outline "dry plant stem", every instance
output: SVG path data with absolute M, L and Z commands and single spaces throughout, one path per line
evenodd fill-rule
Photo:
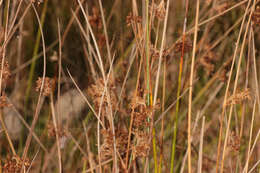
M 41 85 L 40 92 L 38 99 L 34 116 L 29 134 L 27 137 L 25 146 L 22 158 L 23 162 L 22 166 L 23 165 L 24 165 L 25 158 L 27 157 L 27 153 L 29 149 L 32 137 L 32 134 L 36 125 L 39 116 L 40 110 L 40 104 L 43 100 L 42 95 L 43 95 L 42 93 L 45 79 L 46 73 L 46 56 L 45 45 L 45 41 L 42 28 L 40 21 L 39 15 L 38 14 L 35 8 L 34 4 L 32 4 L 33 9 L 37 18 L 37 19 L 41 33 L 42 39 L 43 51 L 44 55 L 43 53 L 44 58 L 43 62 L 43 75 L 42 77 L 43 81 Z
M 198 123 L 199 118 L 201 117 L 201 113 L 199 111 L 196 116 L 196 118 L 193 126 L 192 133 L 193 134 L 194 134 L 196 129 L 197 129 Z M 183 158 L 182 165 L 181 166 L 180 173 L 183 173 L 184 171 L 185 166 L 188 155 L 188 150 L 186 150 L 186 152 Z M 191 138 L 191 142 L 193 142 L 193 138 Z
M 230 71 L 230 75 L 229 76 L 225 93 L 223 107 L 222 106 L 222 111 L 220 121 L 219 137 L 218 140 L 217 158 L 216 163 L 216 173 L 218 173 L 219 167 L 220 152 L 221 148 L 222 135 L 223 127 L 223 123 L 225 111 L 225 105 L 227 98 L 229 88 L 232 74 L 235 61 L 237 52 L 238 50 L 238 45 L 240 41 L 240 38 L 242 33 L 242 29 L 244 26 L 246 16 L 249 8 L 250 2 L 249 0 L 248 3 L 244 16 L 243 17 L 243 18 L 240 29 L 236 44 L 236 46 L 234 52 L 232 63 Z
M 260 108 L 260 104 L 259 91 L 258 79 L 257 72 L 256 62 L 256 58 L 255 54 L 256 56 L 255 45 L 254 37 L 253 37 L 252 37 L 252 41 L 253 53 L 253 60 L 254 76 L 255 80 L 256 94 L 257 98 L 258 108 Z M 251 30 L 252 34 L 252 36 L 255 36 L 254 35 L 254 34 L 253 30 Z M 260 109 L 257 110 L 260 112 Z
M 99 0 L 99 3 L 101 15 L 103 25 L 105 37 L 106 39 L 106 44 L 108 56 L 108 58 L 111 66 L 112 60 L 111 54 L 110 50 L 109 39 L 108 37 L 106 24 L 104 15 L 103 8 L 101 0 Z
M 167 24 L 168 18 L 169 4 L 169 0 L 167 0 L 166 15 L 164 21 L 164 25 L 162 37 L 161 48 L 160 47 L 159 61 L 157 73 L 156 77 L 155 88 L 154 95 L 153 106 L 157 105 L 156 104 L 157 96 L 158 92 L 159 80 L 161 70 L 162 56 L 164 48 L 164 47 L 166 40 L 165 40 Z
M 58 31 L 59 47 L 59 56 L 58 67 L 59 65 L 58 70 L 58 93 L 57 100 L 58 98 L 57 103 L 58 104 L 57 111 L 57 125 L 59 129 L 61 125 L 61 123 L 60 119 L 61 121 L 60 108 L 61 110 L 60 103 L 60 98 L 61 82 L 61 73 L 62 65 L 61 67 L 62 63 L 62 45 L 61 38 L 61 34 L 60 30 L 61 31 L 59 19 L 57 21 L 58 27 Z
M 146 84 L 147 96 L 146 105 L 149 106 L 151 105 L 152 100 L 149 99 L 153 97 L 151 96 L 150 75 L 150 45 L 149 47 L 150 41 L 150 35 L 149 18 L 149 0 L 145 0 L 145 21 L 143 19 L 143 22 L 145 22 L 145 29 L 144 28 L 145 34 L 145 47 L 146 65 L 146 75 L 145 80 L 146 78 Z M 146 158 L 146 162 L 144 172 L 149 172 L 149 158 L 147 154 Z M 157 172 L 157 164 L 155 164 L 155 173 Z M 149 133 L 151 129 L 148 127 L 147 129 L 148 133 Z M 155 162 L 157 161 L 156 154 L 155 155 Z M 148 122 L 152 121 L 149 118 L 148 117 Z
M 250 156 L 251 148 L 250 150 L 252 139 L 253 130 L 254 124 L 255 113 L 256 105 L 256 101 L 255 99 L 254 103 L 252 116 L 250 129 L 250 133 L 248 146 L 248 150 L 247 155 L 246 164 L 244 168 L 243 173 L 248 173 L 248 169 Z
M 248 40 L 248 53 L 247 57 L 248 56 L 246 64 L 246 72 L 245 77 L 246 79 L 244 89 L 246 90 L 248 87 L 248 82 L 249 68 L 252 55 L 252 44 L 251 40 L 252 34 L 251 30 L 252 28 L 251 26 L 250 29 Z M 240 114 L 241 119 L 239 132 L 239 136 L 240 140 L 242 139 L 243 131 L 244 127 L 245 115 L 246 104 L 244 103 L 241 104 L 243 105 L 239 108 L 241 109 Z M 239 156 L 237 156 L 238 161 L 239 160 Z
M 157 105 L 156 104 L 157 96 L 158 92 L 159 80 L 161 70 L 162 56 L 165 43 L 165 39 L 167 24 L 168 18 L 169 4 L 169 0 L 167 1 L 166 14 L 166 15 L 164 19 L 164 26 L 163 30 L 161 46 L 160 50 L 159 59 L 159 63 L 157 73 L 155 85 L 154 95 L 153 106 Z M 158 171 L 157 162 L 157 158 L 155 143 L 156 143 L 155 138 L 155 130 L 153 127 L 153 138 L 154 154 L 155 169 L 155 173 L 159 172 Z M 163 129 L 163 126 L 162 127 Z
M 125 166 L 126 164 L 127 172 L 130 168 L 130 163 L 128 167 L 128 163 L 129 159 L 130 143 L 132 131 L 133 122 L 134 118 L 133 115 L 134 117 L 134 110 L 131 110 L 131 118 L 129 127 L 128 140 L 127 148 L 126 157 L 126 161 Z M 139 82 L 142 68 L 143 62 L 143 58 L 141 57 L 140 63 L 138 71 L 136 86 L 134 96 L 135 99 L 137 96 L 139 86 Z M 134 106 L 135 108 L 135 104 L 136 104 L 134 101 Z
M 191 122 L 192 104 L 192 95 L 193 85 L 194 67 L 195 61 L 196 47 L 198 31 L 198 27 L 199 13 L 199 0 L 197 0 L 196 13 L 195 29 L 194 38 L 193 47 L 192 60 L 191 67 L 190 82 L 189 99 L 188 116 L 188 172 L 190 173 L 192 172 L 191 161 Z
M 161 173 L 162 168 L 163 152 L 163 147 L 164 141 L 163 143 L 164 129 L 164 117 L 162 117 L 161 127 L 160 142 L 160 156 L 158 169 L 158 173 Z M 164 59 L 163 64 L 164 68 L 163 69 L 163 81 L 162 96 L 162 112 L 166 111 L 165 110 L 165 97 L 166 93 L 165 95 L 166 85 L 166 59 Z
M 198 167 L 198 171 L 196 172 L 201 173 L 202 173 L 202 169 L 203 157 L 203 142 L 204 132 L 205 120 L 205 116 L 203 116 L 202 125 L 200 137 L 200 141 L 199 152 Z
M 57 122 L 55 113 L 54 102 L 53 97 L 53 93 L 51 93 L 50 98 L 51 109 L 53 122 L 55 131 L 56 140 L 58 152 L 57 155 L 58 153 L 58 159 L 59 169 L 59 173 L 62 173 L 62 163 L 61 152 L 60 143 L 59 134 Z
M 183 66 L 184 51 L 185 37 L 186 32 L 187 18 L 188 8 L 189 0 L 186 0 L 185 9 L 185 15 L 183 28 L 182 43 L 182 48 L 180 60 L 179 67 L 178 84 L 177 94 L 177 98 L 181 97 L 180 96 L 181 90 L 181 86 Z M 173 173 L 174 169 L 175 152 L 176 146 L 176 141 L 178 125 L 178 121 L 179 107 L 180 101 L 181 100 L 177 99 L 175 115 L 174 128 L 174 132 L 172 140 L 171 158 L 171 164 L 170 173 Z
M 12 142 L 7 130 L 3 117 L 3 111 L 1 108 L 0 112 L 0 116 L 1 126 L 2 127 L 7 139 L 9 145 L 11 149 L 13 155 L 16 155 L 16 151 L 15 150 Z
M 237 71 L 236 72 L 236 76 L 233 91 L 233 96 L 236 92 L 238 80 L 241 64 L 242 59 L 245 45 L 247 35 L 250 23 L 251 17 L 253 12 L 252 8 L 249 16 L 249 20 L 246 27 L 242 44 L 239 58 Z M 225 139 L 224 141 L 223 152 L 222 158 L 221 165 L 220 173 L 223 173 L 225 157 L 225 154 L 227 143 L 229 132 L 230 125 L 231 121 L 233 106 L 234 105 L 231 105 L 229 115 L 227 127 Z M 247 9 L 245 13 L 246 15 L 251 1 L 249 1 Z M 254 4 L 257 2 L 254 0 Z M 232 73 L 230 71 L 230 77 Z M 224 100 L 224 103 L 226 103 L 226 100 Z M 223 106 L 224 108 L 224 105 Z

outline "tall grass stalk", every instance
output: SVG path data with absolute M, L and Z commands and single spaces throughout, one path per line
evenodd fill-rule
M 195 29 L 193 45 L 192 60 L 191 66 L 190 83 L 189 97 L 188 116 L 188 172 L 190 173 L 192 172 L 191 157 L 191 122 L 192 100 L 193 82 L 194 71 L 195 59 L 197 42 L 198 30 L 199 12 L 199 0 L 197 0 L 196 12 Z
M 184 49 L 185 42 L 186 28 L 187 22 L 188 4 L 188 2 L 190 1 L 186 0 L 185 11 L 185 16 L 183 28 L 182 44 L 182 48 L 180 60 L 179 67 L 178 84 L 177 95 L 177 99 L 175 115 L 174 127 L 173 130 L 174 130 L 173 134 L 172 143 L 171 156 L 170 173 L 173 173 L 174 169 L 174 165 L 176 145 L 176 141 L 178 125 L 179 111 L 180 99 L 179 99 L 181 91 L 182 74 L 183 68 Z

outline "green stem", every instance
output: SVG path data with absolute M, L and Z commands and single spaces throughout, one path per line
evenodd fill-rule
M 175 152 L 176 148 L 176 139 L 177 135 L 178 121 L 179 107 L 180 101 L 179 96 L 180 98 L 181 86 L 182 73 L 183 65 L 184 48 L 185 35 L 184 37 L 183 35 L 182 52 L 182 53 L 179 66 L 179 71 L 178 82 L 177 97 L 176 108 L 175 117 L 174 128 L 174 132 L 172 141 L 172 145 L 171 162 L 171 166 L 170 173 L 173 173 L 174 167 Z

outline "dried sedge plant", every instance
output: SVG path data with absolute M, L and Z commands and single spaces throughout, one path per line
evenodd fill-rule
M 209 51 L 206 55 L 199 59 L 199 65 L 203 67 L 206 72 L 207 76 L 209 76 L 214 72 L 215 68 L 215 61 L 217 60 L 216 56 L 213 52 Z
M 192 49 L 192 43 L 190 39 L 185 39 L 184 46 L 184 53 L 187 53 L 191 51 Z M 174 52 L 177 53 L 181 53 L 183 48 L 182 49 L 183 45 L 183 41 L 180 41 L 176 43 L 174 47 Z
M 151 44 L 150 47 L 150 51 L 151 57 L 153 60 L 158 59 L 159 59 L 160 54 L 160 50 L 158 50 L 155 46 Z M 170 54 L 170 49 L 164 49 L 162 54 L 162 58 L 164 59 L 168 59 Z
M 58 128 L 57 132 L 55 131 L 55 127 L 53 123 L 54 122 L 49 122 L 47 125 L 47 133 L 49 138 L 54 138 L 56 137 L 56 133 L 58 134 L 59 138 L 66 136 L 67 136 L 67 135 L 64 129 L 60 127 L 56 127 Z
M 132 26 L 130 25 L 135 26 L 137 25 L 137 24 L 142 22 L 142 18 L 139 16 L 134 15 L 130 12 L 126 18 L 127 27 L 128 26 Z
M 5 60 L 3 68 L 2 81 L 2 83 L 6 84 L 7 83 L 9 78 L 10 78 L 11 74 L 10 70 L 9 63 Z M 0 58 L 0 73 L 1 75 L 2 63 L 2 58 Z
M 88 16 L 89 22 L 92 27 L 96 29 L 100 29 L 98 30 L 102 29 L 102 21 L 99 13 L 99 9 L 98 8 L 94 6 L 93 8 L 92 6 L 92 15 L 90 16 Z
M 134 159 L 138 157 L 146 157 L 149 153 L 150 147 L 150 143 L 149 141 L 150 135 L 147 131 L 143 131 L 137 130 L 138 131 L 134 131 L 135 141 L 136 141 L 133 146 L 132 148 L 133 152 L 133 157 Z
M 43 91 L 43 95 L 46 96 L 48 96 L 54 91 L 55 87 L 55 80 L 51 78 L 47 77 L 46 77 L 44 81 Z M 38 80 L 36 82 L 36 91 L 40 92 L 38 91 L 40 91 L 43 80 L 43 78 L 42 77 L 38 77 Z
M 227 75 L 228 73 L 232 62 L 231 59 L 230 60 L 226 62 L 223 66 L 223 69 L 219 72 L 218 77 L 219 80 L 223 82 L 227 81 Z
M 247 100 L 251 100 L 251 93 L 249 89 L 247 87 L 244 91 L 236 93 L 236 94 L 231 96 L 228 98 L 225 106 L 233 105 L 237 104 L 241 104 L 242 102 Z
M 98 78 L 95 83 L 90 86 L 87 90 L 88 95 L 92 98 L 94 105 L 95 110 L 98 112 L 100 107 L 102 101 L 102 103 L 101 113 L 102 119 L 105 117 L 108 121 L 110 118 L 108 117 L 109 113 L 109 105 L 111 102 L 112 111 L 116 111 L 117 109 L 117 95 L 115 90 L 116 88 L 113 80 L 108 80 L 107 87 L 107 93 L 106 91 L 103 97 L 103 103 L 102 100 L 102 96 L 104 91 L 105 91 L 105 84 L 102 78 Z M 110 97 L 110 101 L 109 99 Z
M 153 107 L 151 106 L 146 106 L 145 100 L 146 96 L 146 94 L 143 90 L 139 90 L 138 94 L 136 96 L 132 96 L 132 98 L 130 104 L 130 109 L 132 110 L 133 114 L 133 135 L 132 148 L 131 146 L 134 156 L 134 160 L 138 157 L 145 157 L 149 154 L 150 146 L 151 133 L 149 133 L 146 129 L 151 128 L 153 120 L 153 112 L 157 109 L 159 109 L 159 100 L 157 105 Z
M 254 26 L 259 25 L 260 25 L 260 6 L 258 5 L 254 11 L 252 15 L 252 21 Z
M 114 152 L 113 135 L 111 130 L 102 130 L 101 135 L 102 133 L 103 142 L 101 146 L 101 152 L 102 160 L 106 160 L 107 159 L 113 157 Z M 124 158 L 125 158 L 126 153 L 127 149 L 128 139 L 128 132 L 122 128 L 119 128 L 115 130 L 116 144 L 117 151 L 123 159 Z
M 22 168 L 23 161 L 19 156 L 15 155 L 16 156 L 8 157 L 4 164 L 3 168 L 3 172 L 6 173 L 20 173 Z M 29 168 L 30 164 L 30 163 L 29 159 L 25 159 L 24 162 L 24 166 L 26 171 Z
M 7 98 L 5 94 L 4 93 L 1 97 L 0 95 L 0 108 L 9 107 L 12 105 L 7 102 Z
M 240 148 L 240 139 L 238 135 L 235 135 L 237 134 L 233 131 L 232 133 L 231 131 L 229 138 L 228 145 L 231 149 L 233 151 L 236 153 L 238 153 Z
M 164 1 L 161 1 L 158 5 L 154 4 L 153 4 L 151 8 L 150 6 L 150 11 L 152 14 L 153 15 L 160 21 L 164 20 L 166 13 L 165 5 Z

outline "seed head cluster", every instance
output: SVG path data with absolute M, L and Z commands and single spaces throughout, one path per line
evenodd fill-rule
M 16 156 L 8 157 L 3 167 L 3 169 L 4 173 L 20 173 L 22 168 L 22 165 L 23 161 L 19 156 L 15 155 Z M 24 162 L 25 171 L 26 170 L 26 168 L 27 170 L 30 165 L 29 159 L 25 159 Z
M 45 80 L 42 79 L 44 78 L 39 77 L 37 81 L 36 82 L 36 91 L 40 91 L 41 87 L 41 86 L 43 82 L 44 81 L 43 92 L 43 95 L 47 96 L 51 94 L 54 90 L 55 86 L 55 80 L 51 78 L 47 77 L 45 77 Z

